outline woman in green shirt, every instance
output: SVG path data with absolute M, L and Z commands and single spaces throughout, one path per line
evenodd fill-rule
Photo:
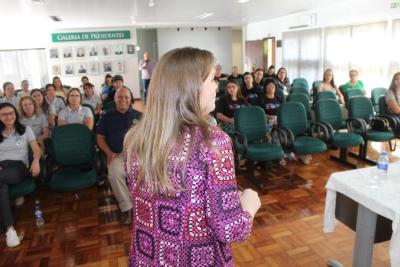
M 350 81 L 341 87 L 341 92 L 345 95 L 349 90 L 354 88 L 361 89 L 365 95 L 364 85 L 362 81 L 358 80 L 358 71 L 356 70 L 351 70 L 349 73 Z

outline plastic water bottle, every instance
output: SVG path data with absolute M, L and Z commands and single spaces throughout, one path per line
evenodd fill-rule
M 35 218 L 37 227 L 39 227 L 43 225 L 44 223 L 43 214 L 41 210 L 40 209 L 40 202 L 41 201 L 37 200 L 35 202 Z
M 381 183 L 385 181 L 386 181 L 387 177 L 389 161 L 388 153 L 386 151 L 382 151 L 379 158 L 378 157 L 377 168 L 377 176 Z

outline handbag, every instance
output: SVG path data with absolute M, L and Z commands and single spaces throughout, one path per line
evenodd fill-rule
M 372 129 L 372 130 L 386 132 L 391 130 L 390 127 L 388 120 L 384 118 L 376 117 L 378 118 L 374 118 L 370 121 L 370 125 Z

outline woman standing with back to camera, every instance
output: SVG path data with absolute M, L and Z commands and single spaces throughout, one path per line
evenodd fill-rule
M 128 132 L 125 138 L 126 164 L 130 192 L 134 207 L 132 243 L 128 266 L 233 266 L 230 243 L 249 239 L 253 219 L 260 206 L 260 199 L 255 191 L 248 189 L 241 192 L 237 189 L 231 141 L 227 135 L 217 128 L 209 125 L 209 113 L 214 109 L 216 86 L 213 81 L 214 72 L 213 68 L 214 56 L 209 51 L 192 48 L 173 49 L 163 56 L 156 67 L 152 80 L 145 112 L 140 122 Z

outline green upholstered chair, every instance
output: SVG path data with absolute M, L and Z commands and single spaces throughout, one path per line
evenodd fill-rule
M 281 159 L 284 155 L 284 150 L 275 144 L 265 142 L 265 138 L 267 133 L 267 129 L 265 119 L 265 114 L 264 110 L 257 106 L 248 106 L 236 110 L 235 115 L 235 139 L 234 137 L 235 151 L 236 155 L 240 154 L 241 157 L 246 159 L 247 174 L 246 177 L 248 179 L 254 184 L 259 187 L 264 187 L 264 182 L 255 178 L 254 162 L 267 162 Z
M 280 99 L 285 100 L 285 95 L 283 90 L 278 88 L 277 88 L 275 92 L 275 95 L 280 98 Z
M 325 143 L 321 140 L 313 137 L 312 130 L 315 129 L 319 132 L 324 131 L 326 127 L 316 122 L 309 122 L 307 118 L 305 107 L 300 103 L 295 101 L 293 102 L 288 102 L 281 105 L 278 111 L 278 125 L 279 129 L 285 132 L 287 137 L 286 136 L 287 143 L 283 144 L 283 146 L 286 150 L 290 150 L 299 155 L 304 155 L 320 153 L 326 151 L 327 147 Z
M 52 151 L 52 157 L 53 163 L 59 168 L 51 174 L 50 185 L 51 188 L 56 191 L 74 191 L 90 187 L 96 184 L 97 180 L 97 176 L 95 166 L 95 139 L 92 131 L 82 124 L 69 124 L 54 128 L 51 141 Z
M 303 93 L 293 93 L 288 96 L 288 100 L 286 101 L 291 102 L 296 101 L 300 103 L 304 106 L 305 110 L 306 110 L 307 118 L 310 119 L 310 113 L 311 109 L 310 108 L 309 99 L 307 95 Z
M 356 146 L 360 146 L 360 150 L 363 142 L 362 136 L 356 133 L 340 132 L 339 131 L 342 127 L 343 121 L 341 109 L 339 104 L 336 100 L 328 99 L 317 101 L 315 108 L 316 121 L 320 123 L 325 124 L 329 130 L 329 134 L 325 140 L 329 144 L 340 149 L 339 157 L 331 156 L 331 158 L 347 165 L 356 169 L 357 165 L 351 163 L 347 160 L 348 152 L 348 148 Z
M 364 94 L 363 90 L 356 88 L 352 88 L 354 89 L 349 89 L 344 95 L 346 106 L 347 104 L 348 103 L 350 98 L 360 96 L 364 96 Z
M 304 85 L 308 91 L 309 88 L 309 85 L 307 80 L 304 78 L 297 78 L 295 79 L 294 79 L 292 83 L 292 87 L 296 86 L 297 85 Z
M 313 82 L 312 85 L 312 91 L 313 101 L 315 104 L 316 100 L 316 99 L 318 92 L 317 90 L 319 85 L 322 81 L 321 80 L 317 80 Z
M 243 86 L 243 82 L 244 84 L 243 79 L 244 78 L 239 78 L 235 80 L 238 82 L 236 83 L 238 83 L 240 88 L 244 87 Z
M 225 92 L 227 87 L 228 81 L 229 80 L 223 79 L 219 81 L 218 86 L 218 90 L 221 92 Z
M 367 158 L 368 141 L 380 142 L 384 142 L 388 141 L 392 150 L 393 150 L 392 144 L 391 142 L 395 137 L 391 130 L 389 131 L 378 131 L 370 129 L 369 125 L 371 121 L 371 119 L 379 117 L 388 120 L 382 116 L 374 116 L 374 112 L 371 100 L 366 97 L 361 96 L 357 97 L 354 97 L 349 100 L 348 108 L 349 112 L 349 119 L 348 128 L 350 132 L 354 132 L 359 134 L 363 137 L 364 141 L 363 149 L 358 156 L 361 159 L 367 162 L 373 164 L 377 163 Z
M 337 100 L 336 94 L 332 93 L 334 92 L 328 91 L 323 91 L 319 93 L 318 92 L 316 98 L 316 102 L 321 100 L 328 99 L 332 99 Z
M 386 94 L 387 89 L 382 87 L 378 87 L 380 88 L 376 88 L 372 89 L 371 94 L 371 100 L 374 107 L 374 109 L 376 113 L 381 114 L 381 113 L 379 113 L 379 102 L 380 98 Z
M 115 109 L 116 105 L 114 101 L 108 101 L 104 103 L 103 106 L 103 111 L 107 113 L 108 112 L 114 109 Z
M 306 95 L 308 99 L 310 99 L 310 95 L 308 90 L 305 86 L 301 85 L 295 85 L 291 87 L 290 94 L 292 94 L 301 93 Z
M 400 117 L 396 115 L 393 115 L 388 112 L 388 108 L 386 103 L 385 96 L 381 96 L 379 99 L 378 103 L 379 116 L 381 116 L 387 118 L 389 122 L 391 128 L 396 137 L 396 138 L 400 138 Z

